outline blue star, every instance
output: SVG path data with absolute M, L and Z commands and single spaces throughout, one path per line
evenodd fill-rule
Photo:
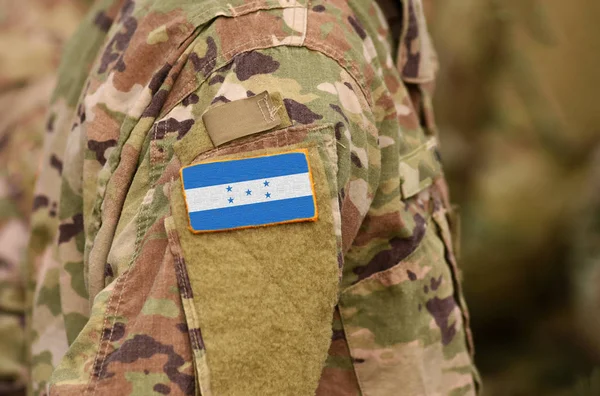
M 246 192 L 246 195 L 251 195 L 252 192 L 249 188 Z
M 267 181 L 266 181 L 263 183 L 265 187 L 269 186 L 270 183 Z
M 230 186 L 227 187 L 227 192 L 231 192 L 232 191 L 232 187 Z
M 270 198 L 271 197 L 271 193 L 268 192 L 265 194 L 266 198 Z
M 234 203 L 234 198 L 230 197 L 228 200 L 229 203 L 232 204 Z

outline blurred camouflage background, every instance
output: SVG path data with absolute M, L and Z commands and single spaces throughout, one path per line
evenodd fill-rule
M 600 83 L 600 3 L 596 0 L 427 0 L 430 25 L 441 63 L 436 100 L 443 156 L 454 199 L 462 208 L 462 262 L 467 298 L 472 314 L 478 365 L 483 375 L 486 395 L 564 395 L 579 394 L 600 395 L 600 371 L 592 374 L 594 366 L 600 365 L 600 111 L 596 97 Z
M 34 202 L 33 187 L 42 148 L 47 105 L 54 85 L 55 75 L 63 45 L 78 24 L 91 1 L 81 0 L 0 0 L 0 337 L 3 341 L 0 353 L 0 395 L 22 394 L 24 383 L 26 353 L 24 342 L 24 310 L 25 304 L 24 285 L 28 275 L 21 267 L 28 234 L 28 215 L 33 204 L 40 205 L 44 202 Z
M 453 199 L 462 207 L 462 265 L 477 347 L 477 361 L 484 379 L 485 395 L 600 395 L 600 354 L 600 112 L 595 98 L 600 82 L 600 3 L 596 0 L 423 0 L 429 13 L 430 28 L 439 53 L 441 65 L 436 99 L 437 113 L 446 171 L 452 185 Z M 32 187 L 42 143 L 45 108 L 52 86 L 61 48 L 91 1 L 87 0 L 0 0 L 0 314 L 0 337 L 14 338 L 14 350 L 0 352 L 0 390 L 1 395 L 17 390 L 24 371 L 13 362 L 26 360 L 22 343 L 24 300 L 22 285 L 28 275 L 19 269 L 27 227 L 27 214 L 32 205 L 44 205 L 32 199 Z

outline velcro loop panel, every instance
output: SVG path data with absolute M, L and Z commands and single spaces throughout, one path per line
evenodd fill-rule
M 196 234 L 189 232 L 186 206 L 179 181 L 173 189 L 171 203 L 193 295 L 194 306 L 206 349 L 207 364 L 210 371 L 210 389 L 214 395 L 245 396 L 314 395 L 331 340 L 331 320 L 337 299 L 339 269 L 332 203 L 326 170 L 317 147 L 311 146 L 308 150 L 319 212 L 319 221 L 285 224 L 275 226 Z M 240 153 L 219 158 L 226 159 L 237 159 L 255 155 L 272 154 L 282 149 L 278 148 L 248 153 Z M 289 146 L 287 150 L 307 147 Z

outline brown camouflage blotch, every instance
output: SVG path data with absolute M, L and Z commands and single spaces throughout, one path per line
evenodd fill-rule
M 416 224 L 413 233 L 410 237 L 396 237 L 389 240 L 390 249 L 380 251 L 364 266 L 356 267 L 353 271 L 358 277 L 357 282 L 377 273 L 385 271 L 393 267 L 402 260 L 410 255 L 418 246 L 425 234 L 426 226 L 425 220 L 420 215 L 415 215 L 414 219 Z
M 455 323 L 449 323 L 450 314 L 452 313 L 456 306 L 456 302 L 453 296 L 442 299 L 435 297 L 427 301 L 425 305 L 427 309 L 434 319 L 436 324 L 440 329 L 442 337 L 442 344 L 447 345 L 453 340 L 456 333 L 456 327 Z
M 407 49 L 405 52 L 406 59 L 403 60 L 404 64 L 402 70 L 403 77 L 412 78 L 418 77 L 421 57 L 420 51 L 416 51 L 413 49 L 419 47 L 413 43 L 419 39 L 419 27 L 413 3 L 409 1 L 408 6 L 403 8 L 409 12 L 407 16 L 408 24 L 405 34 L 404 41 L 404 45 Z
M 323 118 L 322 116 L 316 113 L 311 110 L 307 106 L 292 99 L 285 98 L 283 101 L 286 109 L 291 120 L 307 125 L 312 123 Z
M 170 393 L 171 392 L 171 388 L 168 386 L 164 384 L 156 384 L 153 386 L 153 390 L 157 392 L 165 395 Z
M 117 145 L 117 141 L 113 139 L 109 140 L 103 141 L 88 140 L 87 144 L 89 150 L 95 153 L 96 159 L 102 166 L 106 163 L 107 159 L 105 155 L 106 150 Z
M 354 15 L 352 15 L 347 17 L 347 21 L 362 40 L 366 39 L 367 35 L 364 29 Z
M 114 80 L 115 89 L 125 92 L 129 92 L 134 84 L 140 84 L 144 86 L 158 73 L 164 73 L 165 64 L 173 64 L 173 54 L 177 54 L 184 50 L 178 47 L 185 39 L 191 30 L 185 17 L 178 12 L 174 11 L 170 13 L 152 13 L 147 15 L 141 20 L 137 22 L 137 28 L 127 44 L 122 56 L 124 64 L 128 66 L 115 75 Z M 168 39 L 163 42 L 152 44 L 147 44 L 147 38 L 153 30 L 165 24 Z
M 158 90 L 161 86 L 167 77 L 173 65 L 167 62 L 153 75 L 148 86 L 150 90 L 152 95 L 156 94 Z
M 268 56 L 255 51 L 251 51 L 249 52 L 240 54 L 235 57 L 233 61 L 234 63 L 234 71 L 237 77 L 240 81 L 244 81 L 255 75 L 262 74 L 267 74 L 275 72 L 279 67 L 279 63 Z
M 75 215 L 70 219 L 67 220 L 67 222 L 63 222 L 59 227 L 59 235 L 58 242 L 63 243 L 67 242 L 77 235 L 83 231 L 84 224 L 83 221 L 83 214 L 80 213 Z
M 111 354 L 106 361 L 106 371 L 110 369 L 113 362 L 121 362 L 132 366 L 130 370 L 136 366 L 131 364 L 144 359 L 150 358 L 157 354 L 167 355 L 167 359 L 162 369 L 169 379 L 180 388 L 185 395 L 194 395 L 195 382 L 193 376 L 179 371 L 179 368 L 185 364 L 184 358 L 176 353 L 173 345 L 166 345 L 161 343 L 150 336 L 137 334 L 131 339 L 126 340 L 121 347 Z M 123 367 L 118 369 L 120 373 L 126 372 Z
M 283 40 L 288 34 L 283 31 L 283 20 L 275 16 L 272 13 L 262 12 L 247 16 L 232 18 L 218 18 L 215 22 L 214 26 L 220 40 L 219 45 L 219 53 L 226 60 L 230 60 L 236 55 L 245 51 L 263 47 L 271 46 L 273 39 Z
M 97 72 L 100 74 L 107 72 L 111 66 L 118 71 L 123 72 L 126 67 L 122 59 L 122 53 L 131 39 L 137 27 L 137 22 L 135 18 L 128 17 L 124 22 L 120 32 L 115 35 L 105 48 L 101 58 L 100 65 Z
M 194 93 L 193 93 L 185 97 L 182 102 L 183 105 L 187 107 L 187 106 L 192 105 L 198 103 L 199 99 L 198 95 Z M 219 77 L 223 78 L 222 76 Z
M 356 236 L 354 244 L 358 246 L 364 246 L 374 239 L 379 238 L 385 238 L 390 236 L 390 229 L 400 230 L 406 228 L 401 215 L 397 212 L 390 212 L 378 216 L 370 214 L 367 214 L 362 225 L 360 233 Z
M 341 200 L 341 215 L 344 220 L 342 223 L 342 241 L 343 251 L 346 253 L 353 243 L 352 243 L 357 234 L 362 222 L 362 216 L 354 204 L 349 198 L 348 196 L 344 196 Z
M 201 72 L 205 77 L 212 71 L 216 64 L 217 48 L 215 42 L 213 38 L 209 36 L 206 40 L 207 49 L 204 55 L 200 57 L 196 52 L 192 52 L 189 57 L 190 60 L 194 66 L 194 68 L 197 72 Z
M 330 104 L 329 106 L 335 111 L 341 115 L 344 119 L 347 125 L 349 122 L 349 121 L 347 117 L 339 106 L 335 104 Z M 336 124 L 336 130 L 337 132 L 337 128 L 339 124 Z M 336 136 L 337 138 L 337 133 Z M 342 125 L 343 127 L 343 124 Z
M 163 139 L 166 133 L 177 132 L 177 140 L 181 139 L 191 128 L 195 123 L 194 119 L 190 119 L 179 121 L 173 118 L 167 118 L 169 119 L 160 122 L 156 125 L 157 133 L 153 137 L 153 139 Z
M 41 208 L 44 208 L 49 206 L 49 201 L 48 197 L 42 195 L 38 195 L 34 197 L 34 198 L 32 206 L 32 211 L 35 211 Z
M 112 18 L 107 15 L 105 11 L 104 12 L 103 10 L 98 12 L 94 18 L 94 23 L 100 30 L 104 32 L 108 32 L 114 21 Z
M 63 167 L 63 163 L 62 162 L 56 155 L 52 154 L 50 158 L 50 166 L 58 171 L 59 174 L 62 174 Z
M 225 79 L 223 75 L 216 75 L 210 79 L 208 83 L 209 85 L 213 85 L 223 83 Z

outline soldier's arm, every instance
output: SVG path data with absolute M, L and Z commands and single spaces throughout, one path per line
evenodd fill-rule
M 259 394 L 266 389 L 276 389 L 282 394 L 312 392 L 321 374 L 323 359 L 330 345 L 333 310 L 336 304 L 345 248 L 354 237 L 373 196 L 379 179 L 379 151 L 373 115 L 359 85 L 337 62 L 320 53 L 302 48 L 281 46 L 241 53 L 229 64 L 212 73 L 203 84 L 165 115 L 155 126 L 172 140 L 176 166 L 185 168 L 169 188 L 171 216 L 165 223 L 173 245 L 184 263 L 189 285 L 184 281 L 179 288 L 189 288 L 191 296 L 183 296 L 184 306 L 190 305 L 199 315 L 186 314 L 189 328 L 199 329 L 210 352 L 211 387 L 225 394 L 244 388 L 250 394 Z M 351 368 L 348 354 L 337 357 L 337 365 Z M 294 155 L 301 159 L 299 169 L 294 169 Z M 243 137 L 247 131 L 257 132 Z
M 460 293 L 454 288 L 455 272 L 445 198 L 428 103 L 418 111 L 394 63 L 374 5 L 353 10 L 346 2 L 304 5 L 293 2 L 244 3 L 234 7 L 217 2 L 214 10 L 157 2 L 156 9 L 127 5 L 110 31 L 78 103 L 76 116 L 67 118 L 58 137 L 68 139 L 61 188 L 60 235 L 57 242 L 61 302 L 68 346 L 60 345 L 51 353 L 47 334 L 62 332 L 44 325 L 39 314 L 38 356 L 63 358 L 51 374 L 51 394 L 104 394 L 191 393 L 236 395 L 307 394 L 338 388 L 349 394 L 369 393 L 381 387 L 418 389 L 433 380 L 432 389 L 472 388 L 471 364 L 463 329 Z M 407 37 L 406 72 L 430 71 L 413 28 Z M 39 383 L 51 371 L 39 364 Z
M 139 349 L 171 344 L 182 363 L 173 369 L 182 378 L 198 378 L 201 390 L 224 395 L 243 388 L 250 394 L 260 394 L 267 388 L 286 395 L 304 388 L 308 394 L 316 388 L 331 341 L 332 320 L 337 299 L 343 253 L 359 228 L 379 181 L 379 152 L 373 115 L 359 85 L 336 61 L 316 51 L 288 46 L 242 51 L 205 76 L 201 68 L 206 43 L 197 44 L 177 80 L 191 82 L 191 86 L 178 82 L 166 101 L 151 124 L 140 148 L 139 168 L 129 188 L 114 239 L 123 242 L 110 248 L 110 285 L 99 294 L 86 327 L 70 347 L 70 352 L 59 366 L 52 381 L 59 393 L 84 387 L 92 366 L 101 383 L 114 389 L 128 382 L 128 372 L 137 370 L 138 358 L 121 356 Z M 146 357 L 151 372 L 162 373 L 161 353 Z M 348 353 L 333 360 L 352 377 L 351 361 Z M 220 165 L 212 173 L 195 176 L 196 170 L 209 163 Z M 152 387 L 161 381 L 149 375 L 142 381 Z M 263 165 L 237 162 L 248 158 L 265 160 Z M 119 267 L 131 254 L 135 254 L 131 267 Z M 190 386 L 175 383 L 169 376 L 171 388 Z M 102 325 L 102 343 L 94 342 Z M 223 186 L 221 194 L 214 195 L 215 186 Z M 211 350 L 207 363 L 204 346 Z M 138 244 L 137 250 L 128 249 L 129 244 Z M 245 205 L 235 204 L 244 198 Z

